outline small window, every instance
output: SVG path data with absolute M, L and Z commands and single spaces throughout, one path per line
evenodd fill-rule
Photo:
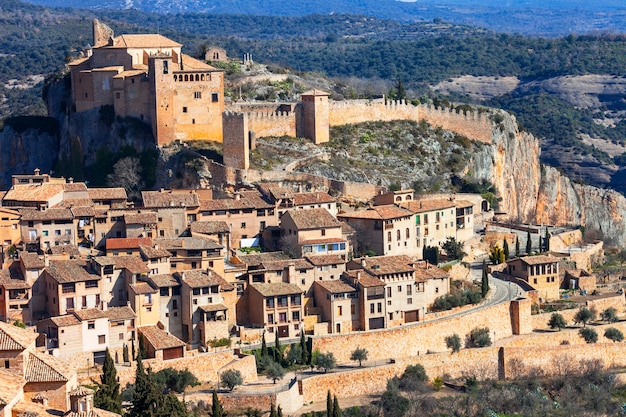
M 182 108 L 182 112 L 185 113 L 187 113 L 188 110 L 186 106 Z
M 5 367 L 7 370 L 10 366 L 10 364 L 9 360 L 5 360 Z
M 200 91 L 196 91 L 195 93 L 194 91 L 194 99 L 201 99 L 202 97 L 201 93 Z
M 94 321 L 90 321 L 89 323 L 88 321 L 88 329 L 95 329 L 95 323 Z
M 106 342 L 106 336 L 104 335 L 99 335 L 98 338 L 98 343 L 101 344 L 105 344 Z
M 212 102 L 214 102 L 214 103 L 219 101 L 219 98 L 218 93 L 212 93 Z

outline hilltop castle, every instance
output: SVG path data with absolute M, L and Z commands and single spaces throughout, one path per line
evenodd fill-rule
M 133 34 L 114 37 L 112 29 L 94 19 L 93 28 L 93 47 L 87 51 L 87 56 L 70 63 L 72 94 L 77 113 L 112 104 L 116 116 L 137 118 L 151 125 L 157 145 L 161 146 L 177 140 L 185 141 L 201 139 L 222 142 L 222 114 L 224 110 L 224 72 L 181 52 L 182 45 L 158 34 Z

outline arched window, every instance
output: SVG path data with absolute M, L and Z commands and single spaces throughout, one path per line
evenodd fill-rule
M 175 82 L 178 81 L 178 76 L 176 75 L 174 75 L 174 80 Z
M 398 202 L 399 202 L 403 199 L 402 198 L 401 196 L 396 196 L 396 199 L 394 199 Z
M 187 81 L 188 81 L 188 76 L 186 73 L 184 76 L 184 80 Z
M 388 233 L 388 242 L 391 242 L 392 240 L 392 234 L 390 230 Z
M 195 81 L 199 81 L 200 80 L 199 75 L 200 74 L 196 74 L 195 77 Z
M 201 81 L 204 81 L 205 79 L 205 75 L 203 74 L 201 74 Z
M 399 241 L 401 238 L 401 231 L 399 230 L 397 230 L 397 240 Z

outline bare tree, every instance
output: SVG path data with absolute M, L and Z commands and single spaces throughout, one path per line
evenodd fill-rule
M 142 176 L 142 169 L 139 158 L 133 157 L 126 157 L 119 160 L 113 167 L 113 172 L 107 176 L 107 186 L 112 187 L 123 187 L 126 191 L 130 199 L 137 200 L 141 198 L 141 191 L 144 187 Z

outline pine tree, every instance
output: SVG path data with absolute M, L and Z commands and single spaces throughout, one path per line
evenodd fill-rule
M 489 285 L 487 269 L 486 262 L 487 261 L 483 260 L 482 272 L 481 289 L 481 293 L 483 298 L 486 296 L 489 290 Z
M 339 405 L 336 395 L 334 397 L 333 404 L 332 417 L 341 417 L 342 413 L 342 411 Z
M 332 417 L 333 415 L 333 400 L 329 389 L 327 392 L 327 398 L 326 402 L 327 406 L 327 417 Z
M 223 409 L 219 400 L 219 398 L 217 394 L 217 392 L 214 388 L 212 396 L 212 406 L 211 417 L 223 417 Z
M 103 366 L 103 372 L 100 378 L 101 381 L 94 396 L 94 406 L 98 408 L 121 414 L 121 403 L 122 403 L 120 390 L 116 372 L 115 365 L 108 349 L 106 349 L 105 360 Z
M 261 358 L 267 358 L 268 356 L 268 350 L 265 338 L 265 332 L 263 332 L 262 337 Z
M 526 252 L 527 255 L 530 255 L 532 251 L 532 243 L 530 231 L 527 232 Z
M 505 237 L 503 244 L 503 250 L 505 258 L 505 260 L 509 259 L 509 247 L 507 239 Z
M 515 256 L 517 259 L 520 255 L 520 249 L 519 238 L 520 237 L 516 236 L 515 249 Z

